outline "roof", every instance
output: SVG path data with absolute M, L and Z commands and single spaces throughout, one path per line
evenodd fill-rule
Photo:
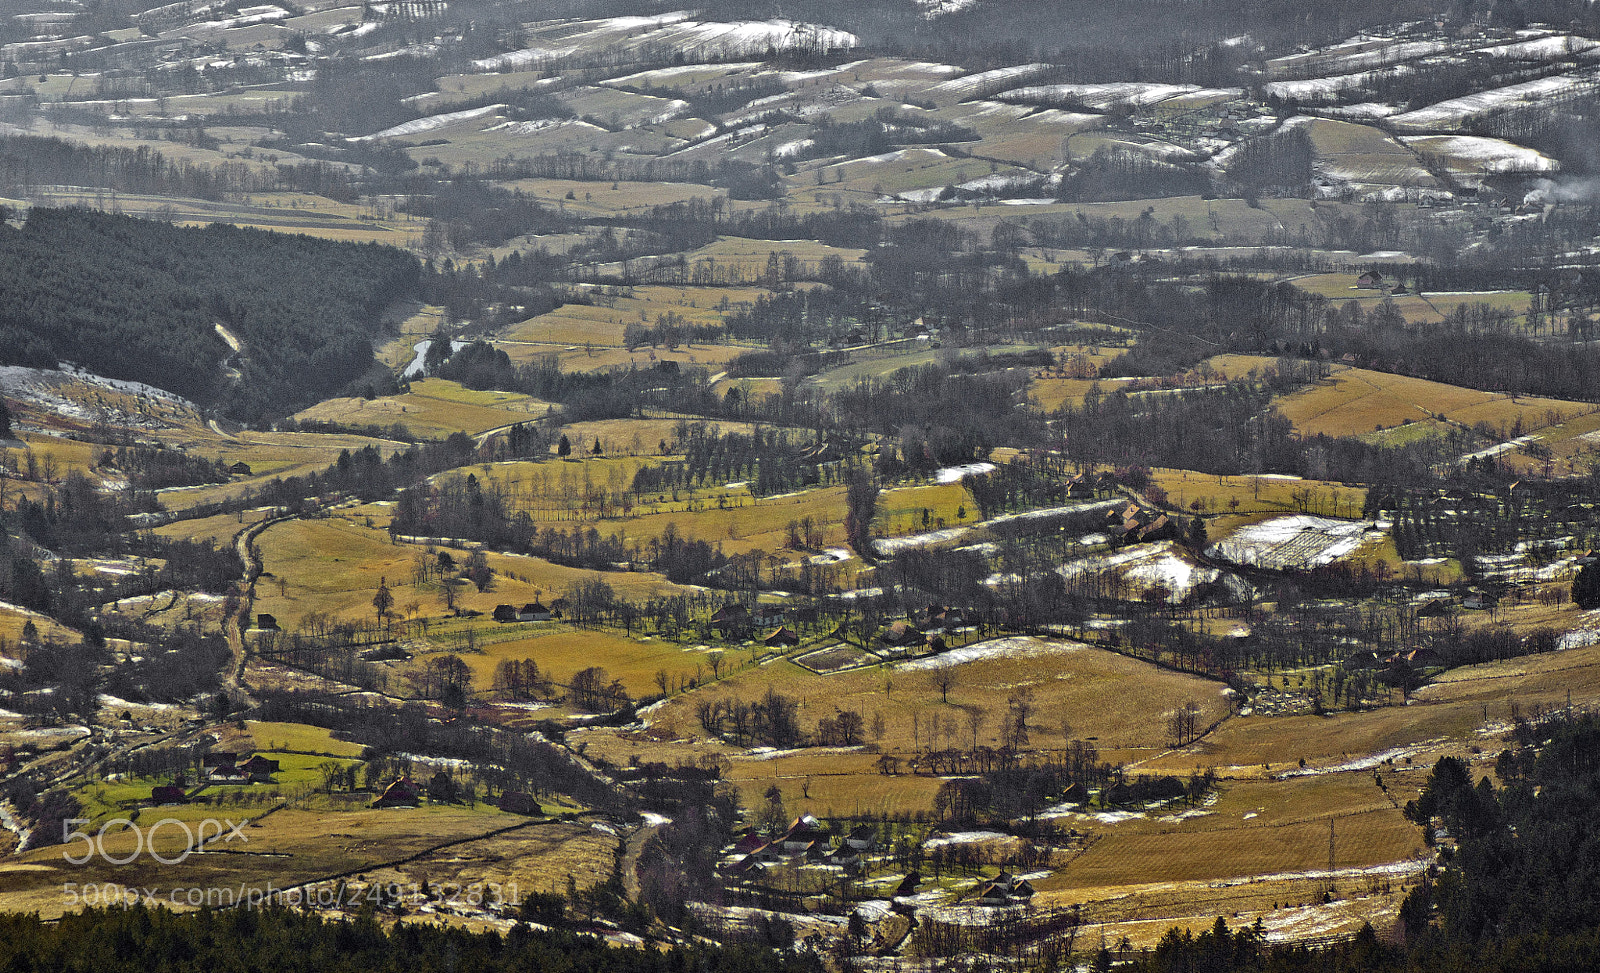
M 763 643 L 767 645 L 796 645 L 801 640 L 797 634 L 786 626 L 782 626 L 763 638 Z

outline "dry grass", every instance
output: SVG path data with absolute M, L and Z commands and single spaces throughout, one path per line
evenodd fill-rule
M 710 691 L 719 698 L 754 699 L 771 687 L 797 700 L 801 724 L 809 729 L 821 718 L 844 708 L 861 712 L 869 729 L 880 715 L 885 729 L 882 739 L 868 739 L 886 751 L 909 756 L 926 733 L 913 734 L 912 717 L 921 718 L 924 731 L 936 715 L 953 745 L 971 745 L 970 711 L 983 714 L 977 742 L 994 745 L 1010 698 L 1025 689 L 1033 693 L 1034 709 L 1030 721 L 1031 746 L 1051 748 L 1063 745 L 1063 720 L 1070 721 L 1072 738 L 1096 738 L 1102 750 L 1146 754 L 1165 750 L 1166 716 L 1190 700 L 1200 704 L 1206 724 L 1227 712 L 1216 683 L 1170 672 L 1102 650 L 1063 644 L 1063 651 L 1029 657 L 988 658 L 955 666 L 956 683 L 943 704 L 931 671 L 882 666 L 819 676 L 785 660 L 737 674 Z M 705 735 L 694 718 L 691 698 L 675 698 L 653 715 L 649 737 L 668 740 Z
M 665 670 L 674 686 L 680 678 L 701 678 L 710 672 L 705 653 L 689 649 L 677 643 L 658 639 L 631 639 L 606 631 L 579 629 L 557 623 L 544 623 L 519 627 L 494 634 L 527 633 L 522 637 L 487 645 L 478 652 L 461 656 L 473 670 L 475 688 L 486 689 L 492 686 L 495 669 L 501 661 L 531 659 L 558 684 L 569 684 L 574 673 L 596 666 L 604 668 L 611 678 L 621 680 L 629 695 L 637 698 L 659 692 L 655 681 L 657 672 Z M 418 656 L 412 667 L 420 666 L 427 656 Z
M 1336 482 L 1265 476 L 1219 476 L 1165 468 L 1152 470 L 1152 481 L 1167 492 L 1169 506 L 1190 513 L 1205 513 L 1210 541 L 1214 542 L 1242 526 L 1286 514 L 1304 512 L 1326 516 L 1354 518 L 1360 515 L 1365 499 L 1365 488 L 1346 486 Z M 1198 502 L 1201 506 L 1198 512 L 1193 505 Z
M 1418 161 L 1415 154 L 1377 128 L 1346 122 L 1317 118 L 1308 127 L 1314 151 L 1323 165 L 1351 180 L 1360 183 L 1430 187 L 1436 185 L 1436 180 Z
M 517 393 L 469 390 L 452 381 L 430 378 L 413 382 L 408 393 L 370 399 L 334 397 L 295 415 L 296 420 L 318 420 L 364 426 L 371 424 L 383 426 L 399 423 L 418 436 L 438 437 L 459 431 L 474 435 L 499 427 L 540 418 L 549 410 L 551 404 Z
M 1306 435 L 1324 434 L 1332 436 L 1359 435 L 1438 417 L 1456 424 L 1471 426 L 1483 422 L 1506 432 L 1520 419 L 1526 431 L 1545 427 L 1553 417 L 1560 421 L 1592 413 L 1593 405 L 1554 399 L 1510 396 L 1365 369 L 1333 364 L 1329 377 L 1311 387 L 1276 399 L 1275 404 L 1295 425 L 1296 431 Z M 1275 360 L 1262 356 L 1229 355 L 1211 359 L 1210 364 L 1225 375 L 1236 376 L 1271 366 Z
M 523 193 L 547 203 L 562 205 L 569 213 L 582 216 L 622 214 L 694 200 L 708 201 L 725 196 L 725 192 L 706 186 L 687 183 L 653 182 L 589 182 L 553 179 L 520 179 L 499 182 L 502 187 Z
M 0 867 L 0 908 L 57 916 L 72 907 L 65 883 L 146 889 L 168 903 L 174 890 L 179 890 L 178 906 L 186 905 L 187 889 L 211 890 L 211 895 L 238 894 L 239 889 L 285 888 L 340 872 L 376 870 L 383 864 L 423 853 L 445 842 L 475 836 L 525 820 L 480 806 L 475 808 L 430 806 L 416 809 L 375 810 L 364 807 L 371 795 L 360 795 L 347 808 L 287 809 L 268 814 L 261 810 L 220 812 L 198 805 L 146 810 L 141 827 L 165 818 L 196 824 L 211 816 L 253 819 L 242 827 L 249 844 L 218 845 L 230 853 L 191 855 L 179 864 L 160 864 L 146 851 L 127 865 L 112 866 L 97 858 L 79 867 L 63 860 L 60 846 L 29 852 Z M 157 833 L 157 847 L 164 857 L 177 857 L 185 846 L 184 834 L 175 826 L 163 826 Z M 108 853 L 117 859 L 135 851 L 135 835 L 130 831 L 112 829 L 103 839 Z
M 319 520 L 296 520 L 268 528 L 259 538 L 265 570 L 271 573 L 257 585 L 257 611 L 274 614 L 285 629 L 294 630 L 312 613 L 347 620 L 372 620 L 375 614 L 371 603 L 381 579 L 387 579 L 393 593 L 397 617 L 409 617 L 408 607 L 417 606 L 414 618 L 438 621 L 444 613 L 442 589 L 433 583 L 416 589 L 411 582 L 417 559 L 430 557 L 423 546 L 391 543 L 375 518 L 373 529 L 342 518 Z M 490 614 L 497 603 L 529 603 L 542 595 L 548 597 L 596 575 L 593 571 L 565 567 L 529 556 L 490 553 L 486 556 L 496 578 L 488 591 L 480 593 L 470 585 L 457 586 L 457 606 Z M 638 599 L 685 590 L 650 572 L 610 572 L 603 576 L 622 598 Z M 440 621 L 429 630 L 436 637 L 453 639 L 463 625 L 496 631 L 486 618 L 470 622 Z
M 1299 822 L 1164 834 L 1123 834 L 1115 830 L 1104 835 L 1066 869 L 1038 883 L 1041 891 L 1085 887 L 1229 879 L 1323 869 L 1328 865 L 1328 817 Z M 1419 830 L 1396 809 L 1389 807 L 1340 816 L 1335 823 L 1342 840 L 1336 840 L 1335 868 L 1360 868 L 1402 860 L 1419 853 L 1423 847 Z

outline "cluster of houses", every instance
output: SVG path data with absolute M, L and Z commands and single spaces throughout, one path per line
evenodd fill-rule
M 1357 289 L 1372 289 L 1395 295 L 1404 295 L 1410 293 L 1402 280 L 1389 281 L 1380 271 L 1373 270 L 1363 273 L 1358 277 L 1356 285 Z
M 1035 894 L 1035 890 L 1027 880 L 1015 877 L 1008 871 L 1003 870 L 994 879 L 981 883 L 975 892 L 974 900 L 978 905 L 999 907 L 1028 904 Z
M 237 753 L 225 752 L 214 752 L 204 755 L 201 764 L 202 771 L 201 780 L 206 784 L 237 784 L 274 783 L 274 775 L 281 771 L 280 762 L 257 754 L 240 763 Z M 176 785 L 158 785 L 152 788 L 151 803 L 157 805 L 187 803 L 188 795 L 184 788 Z
M 210 783 L 231 784 L 273 783 L 273 774 L 280 772 L 280 762 L 257 754 L 240 764 L 237 753 L 223 752 L 214 752 L 203 756 L 202 767 L 205 780 Z
M 1136 502 L 1131 502 L 1120 508 L 1114 508 L 1108 512 L 1106 533 L 1112 544 L 1128 544 L 1143 543 L 1176 538 L 1181 535 L 1181 528 L 1162 511 Z
M 770 838 L 749 831 L 733 845 L 724 871 L 732 877 L 751 878 L 761 875 L 768 867 L 781 864 L 835 866 L 852 873 L 858 871 L 864 857 L 877 849 L 877 834 L 871 825 L 858 825 L 842 836 L 836 845 L 827 829 L 814 816 L 803 814 L 793 820 L 782 833 Z M 996 877 L 980 881 L 970 892 L 970 901 L 981 906 L 1005 907 L 1029 904 L 1036 892 L 1028 881 L 1003 870 Z M 915 895 L 923 881 L 920 871 L 912 870 L 901 879 L 891 894 L 891 899 L 898 900 Z
M 708 621 L 709 626 L 722 637 L 729 640 L 739 640 L 749 638 L 757 631 L 767 630 L 767 634 L 760 636 L 761 643 L 767 647 L 780 649 L 793 647 L 801 642 L 800 634 L 786 624 L 782 610 L 774 606 L 757 603 L 753 610 L 740 603 L 735 602 L 724 605 L 711 615 Z
M 1103 471 L 1099 473 L 1081 473 L 1068 480 L 1063 488 L 1066 499 L 1092 499 L 1112 493 L 1117 488 L 1117 480 L 1112 472 Z
M 750 876 L 760 874 L 767 866 L 779 863 L 831 865 L 853 870 L 859 867 L 863 855 L 876 848 L 876 833 L 870 825 L 860 825 L 848 832 L 837 846 L 833 845 L 829 833 L 815 817 L 805 813 L 795 819 L 781 835 L 768 839 L 754 832 L 748 833 L 733 846 L 733 854 L 738 857 L 727 869 L 729 874 Z

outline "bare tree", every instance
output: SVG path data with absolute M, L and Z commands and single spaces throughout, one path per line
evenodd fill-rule
M 974 750 L 978 748 L 980 735 L 987 720 L 987 713 L 980 707 L 975 705 L 969 707 L 966 712 L 966 720 L 971 742 L 970 746 Z
M 933 685 L 941 691 L 942 702 L 948 703 L 948 692 L 958 683 L 957 670 L 952 666 L 944 666 L 934 670 L 932 677 Z

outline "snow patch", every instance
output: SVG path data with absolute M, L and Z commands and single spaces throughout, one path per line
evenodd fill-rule
M 900 667 L 905 670 L 931 670 L 995 658 L 1032 658 L 1077 652 L 1086 648 L 1082 643 L 1039 639 L 1032 636 L 1016 636 L 982 641 L 909 662 Z

